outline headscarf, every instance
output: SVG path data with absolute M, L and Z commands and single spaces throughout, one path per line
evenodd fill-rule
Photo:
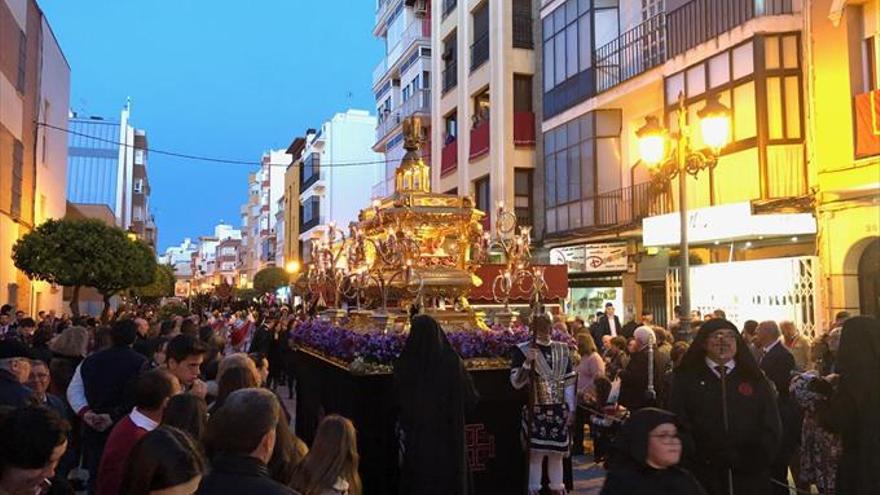
M 674 413 L 659 408 L 647 407 L 633 412 L 623 426 L 621 432 L 616 441 L 616 448 L 621 455 L 628 456 L 630 460 L 641 466 L 646 466 L 646 460 L 648 452 L 648 446 L 649 434 L 653 429 L 662 424 L 671 423 L 678 426 L 676 417 Z
M 748 346 L 736 327 L 732 322 L 722 319 L 712 319 L 702 324 L 697 334 L 685 355 L 677 371 L 692 373 L 705 368 L 706 346 L 708 339 L 714 332 L 725 329 L 733 330 L 737 347 L 734 359 L 737 368 L 749 381 L 757 381 L 762 379 L 762 373 L 756 360 L 749 350 Z

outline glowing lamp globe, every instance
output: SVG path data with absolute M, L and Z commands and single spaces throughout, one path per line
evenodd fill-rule
M 659 124 L 657 117 L 653 116 L 647 116 L 645 125 L 636 132 L 638 139 L 638 145 L 641 160 L 651 167 L 659 165 L 664 159 L 666 155 L 666 142 L 665 131 Z
M 728 108 L 719 102 L 717 95 L 710 95 L 707 100 L 705 107 L 698 112 L 703 142 L 717 153 L 727 145 L 730 133 L 730 113 Z
M 294 260 L 287 263 L 285 267 L 286 272 L 291 274 L 299 272 L 300 268 L 300 264 L 299 262 Z

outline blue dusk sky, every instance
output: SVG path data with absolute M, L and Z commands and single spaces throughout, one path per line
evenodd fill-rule
M 247 174 L 256 168 L 263 151 L 287 147 L 295 136 L 350 107 L 375 111 L 371 87 L 372 71 L 383 55 L 382 43 L 372 36 L 376 4 L 371 0 L 257 0 L 246 2 L 235 0 L 38 0 L 71 66 L 71 108 L 82 116 L 96 115 L 116 119 L 128 96 L 132 100 L 132 125 L 147 131 L 149 148 L 238 160 L 252 160 L 255 165 L 228 165 L 185 160 L 152 153 L 148 159 L 148 173 L 151 186 L 151 207 L 159 227 L 159 250 L 180 243 L 183 238 L 210 234 L 221 219 L 238 227 L 240 205 L 246 200 Z

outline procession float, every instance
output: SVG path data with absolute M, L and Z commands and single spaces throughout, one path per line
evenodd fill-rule
M 525 398 L 509 385 L 509 353 L 515 345 L 530 339 L 528 329 L 510 303 L 515 299 L 526 299 L 535 306 L 549 296 L 545 273 L 556 268 L 531 264 L 531 228 L 518 226 L 515 215 L 498 203 L 494 216 L 495 236 L 483 230 L 485 212 L 476 208 L 472 197 L 430 192 L 430 170 L 420 155 L 421 125 L 417 116 L 403 121 L 405 155 L 395 173 L 395 192 L 362 210 L 357 221 L 344 228 L 330 223 L 320 237 L 311 240 L 309 264 L 293 288 L 313 307 L 317 317 L 296 326 L 291 338 L 298 351 L 294 371 L 297 378 L 296 432 L 310 442 L 321 416 L 335 412 L 350 417 L 358 428 L 362 475 L 366 494 L 384 494 L 396 491 L 398 451 L 391 372 L 407 338 L 411 310 L 429 314 L 441 324 L 450 342 L 469 370 L 480 395 L 479 405 L 467 416 L 466 441 L 477 493 L 519 493 L 525 485 L 525 455 L 519 438 L 520 411 Z M 478 288 L 492 297 L 497 305 L 490 326 L 483 312 L 471 306 L 468 295 Z M 566 335 L 556 335 L 558 339 L 574 342 Z

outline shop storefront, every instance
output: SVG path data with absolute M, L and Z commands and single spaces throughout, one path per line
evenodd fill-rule
M 822 328 L 821 281 L 819 260 L 815 253 L 816 220 L 811 213 L 782 213 L 754 214 L 750 203 L 736 203 L 690 211 L 688 221 L 691 263 L 690 276 L 690 307 L 704 315 L 722 308 L 730 321 L 741 327 L 746 320 L 792 320 L 808 336 Z M 679 215 L 674 214 L 646 218 L 643 222 L 643 243 L 646 248 L 657 250 L 676 249 L 680 243 Z M 679 267 L 669 266 L 665 278 L 667 312 L 681 301 Z M 677 259 L 677 251 L 670 261 Z
M 588 321 L 600 311 L 604 311 L 605 303 L 612 302 L 622 320 L 625 305 L 623 275 L 628 270 L 627 245 L 624 241 L 615 243 L 585 244 L 554 248 L 550 250 L 551 263 L 555 265 L 567 264 L 569 279 L 569 289 L 564 311 L 570 316 L 578 316 Z

